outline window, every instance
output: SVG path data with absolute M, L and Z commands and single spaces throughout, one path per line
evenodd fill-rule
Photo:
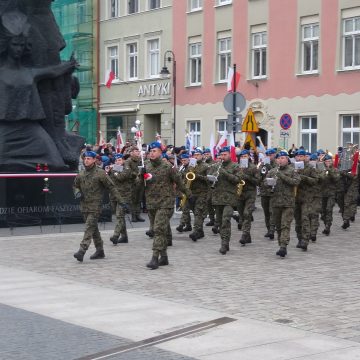
M 190 12 L 193 11 L 197 11 L 202 9 L 202 0 L 189 0 L 189 6 Z
M 266 65 L 267 55 L 267 32 L 261 32 L 252 34 L 252 78 L 262 78 L 266 77 L 266 71 L 267 63 Z
M 109 1 L 110 9 L 110 13 L 109 11 L 110 18 L 114 18 L 119 16 L 119 0 L 111 0 Z
M 219 77 L 219 81 L 227 81 L 228 69 L 231 65 L 231 38 L 225 38 L 223 39 L 219 39 L 218 42 L 218 55 Z
M 189 65 L 190 81 L 190 85 L 200 85 L 201 83 L 201 57 L 202 47 L 201 43 L 193 43 L 195 44 L 190 44 L 189 49 Z
M 157 9 L 160 8 L 160 0 L 149 0 L 149 10 Z
M 86 5 L 85 0 L 81 0 L 83 1 L 79 1 L 77 5 L 77 24 L 82 24 L 86 22 Z
M 217 0 L 217 5 L 227 5 L 232 3 L 232 0 Z
M 139 0 L 128 0 L 128 14 L 133 14 L 139 12 Z
M 119 78 L 118 69 L 118 46 L 110 46 L 112 47 L 108 47 L 108 70 L 111 70 L 115 75 L 115 79 L 117 79 Z
M 360 17 L 356 17 L 352 18 L 346 19 L 343 22 L 343 65 L 344 69 L 349 69 L 360 68 Z
M 342 115 L 341 123 L 342 131 L 342 143 L 345 147 L 347 142 L 350 142 L 354 144 L 359 144 L 360 138 L 360 116 L 359 114 L 356 114 L 352 115 Z
M 303 147 L 312 153 L 316 152 L 317 146 L 317 117 L 315 116 L 310 116 L 308 117 L 301 117 L 300 120 L 300 142 Z
M 196 147 L 201 146 L 201 140 L 200 138 L 201 134 L 200 129 L 201 129 L 200 125 L 200 121 L 192 121 L 188 122 L 188 130 L 193 139 L 193 146 Z
M 311 24 L 307 25 L 303 25 L 302 28 L 302 73 L 309 73 L 318 72 L 318 57 L 319 35 L 319 24 Z
M 128 78 L 129 80 L 133 80 L 138 78 L 138 47 L 137 43 L 132 43 L 127 45 L 128 65 Z
M 79 70 L 78 68 L 77 74 L 76 74 L 81 84 L 82 83 L 87 83 L 91 81 L 91 71 L 87 70 L 87 69 L 91 68 L 91 59 L 92 53 L 88 51 L 81 50 L 77 50 L 76 54 L 76 58 L 79 63 L 84 69 L 80 68 Z
M 222 135 L 226 130 L 227 132 L 227 120 L 217 120 L 216 124 L 217 132 L 218 133 Z
M 160 68 L 160 54 L 159 43 L 159 39 L 148 40 L 148 75 L 151 77 L 157 77 L 159 76 Z

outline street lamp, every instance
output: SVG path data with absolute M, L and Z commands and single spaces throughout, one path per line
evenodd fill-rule
M 173 116 L 174 130 L 174 134 L 173 138 L 174 144 L 173 144 L 175 147 L 176 139 L 176 87 L 176 61 L 174 52 L 170 50 L 167 50 L 164 54 L 164 62 L 163 67 L 160 73 L 161 78 L 165 78 L 169 77 L 170 73 L 168 69 L 167 64 L 172 62 L 172 67 L 173 79 L 172 83 L 173 87 Z

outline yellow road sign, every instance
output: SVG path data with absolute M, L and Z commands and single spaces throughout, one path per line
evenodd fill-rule
M 242 127 L 242 132 L 258 132 L 259 130 L 258 126 L 256 122 L 255 117 L 251 108 L 249 108 L 246 116 L 243 122 Z
M 254 135 L 250 133 L 248 133 L 245 141 L 244 144 L 249 143 L 251 148 L 255 150 L 256 148 L 255 140 L 254 139 L 255 135 Z

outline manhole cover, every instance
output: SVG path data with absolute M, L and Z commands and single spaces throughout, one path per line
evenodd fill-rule
M 293 321 L 289 319 L 276 319 L 275 322 L 281 323 L 283 324 L 292 323 Z

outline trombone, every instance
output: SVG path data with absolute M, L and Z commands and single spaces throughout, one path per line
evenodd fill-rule
M 188 189 L 192 188 L 191 187 L 192 182 L 195 180 L 196 176 L 194 172 L 190 171 L 185 174 L 186 181 L 185 186 Z M 187 196 L 184 194 L 181 199 L 180 204 L 180 208 L 184 209 L 187 200 Z

